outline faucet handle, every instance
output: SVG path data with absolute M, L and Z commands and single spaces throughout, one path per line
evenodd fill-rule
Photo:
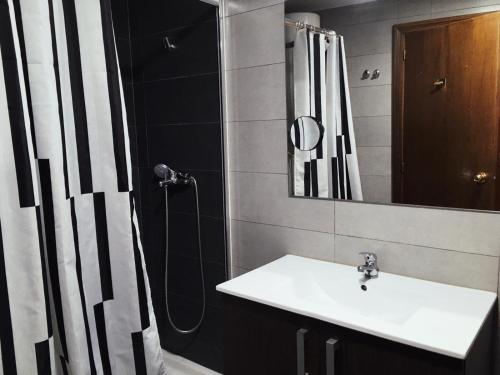
M 377 262 L 377 256 L 375 253 L 367 252 L 360 252 L 359 255 L 363 255 L 367 264 L 376 264 Z

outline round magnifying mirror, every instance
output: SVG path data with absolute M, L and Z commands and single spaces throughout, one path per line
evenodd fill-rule
M 293 123 L 290 130 L 290 137 L 291 141 L 296 148 L 302 151 L 310 151 L 316 148 L 321 141 L 323 136 L 324 129 L 322 125 L 314 118 L 309 116 L 303 116 L 296 119 Z

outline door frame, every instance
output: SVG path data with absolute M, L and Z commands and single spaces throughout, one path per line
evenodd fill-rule
M 405 71 L 404 67 L 405 61 L 405 36 L 407 33 L 424 30 L 430 28 L 455 22 L 481 17 L 490 14 L 500 13 L 500 11 L 494 11 L 480 13 L 413 22 L 404 24 L 397 24 L 393 26 L 392 55 L 392 135 L 391 158 L 392 176 L 391 180 L 392 192 L 392 203 L 399 204 L 405 204 L 403 201 L 403 169 L 404 151 L 403 147 L 404 121 L 404 103 Z M 500 211 L 500 143 L 497 154 L 497 179 L 495 193 L 495 209 Z M 500 119 L 497 119 L 497 124 L 499 131 L 499 141 L 500 139 Z

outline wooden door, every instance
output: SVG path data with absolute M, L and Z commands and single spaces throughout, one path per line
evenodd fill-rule
M 497 176 L 499 157 L 499 114 L 498 107 L 499 28 L 500 12 L 491 13 L 395 26 L 394 76 L 393 163 L 393 199 L 395 203 L 478 209 L 499 209 Z M 476 178 L 481 173 L 485 173 L 485 178 Z

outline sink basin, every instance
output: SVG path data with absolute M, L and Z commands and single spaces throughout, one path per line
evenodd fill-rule
M 218 291 L 335 324 L 341 326 L 459 359 L 465 359 L 472 344 L 482 325 L 495 303 L 497 297 L 494 293 L 426 281 L 380 272 L 379 277 L 366 282 L 366 291 L 361 288 L 360 275 L 354 267 L 288 255 L 276 261 L 217 286 Z

